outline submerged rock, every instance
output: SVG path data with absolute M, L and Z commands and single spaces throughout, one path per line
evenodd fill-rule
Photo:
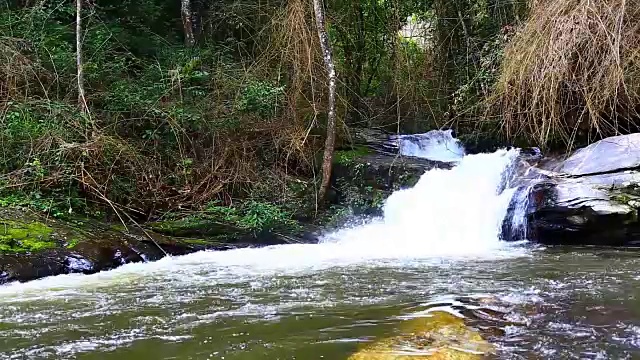
M 407 360 L 411 359 L 420 360 L 466 360 L 481 359 L 494 351 L 494 347 L 483 338 L 479 332 L 467 326 L 462 318 L 443 311 L 433 311 L 426 317 L 422 317 L 406 321 L 400 328 L 400 335 L 380 340 L 366 347 L 349 357 L 349 360 Z
M 546 174 L 546 178 L 531 189 L 528 200 L 530 205 L 527 215 L 529 239 L 546 244 L 579 244 L 621 246 L 633 246 L 640 245 L 640 224 L 637 219 L 640 206 L 640 134 L 632 134 L 604 139 L 576 152 L 565 161 L 553 162 Z

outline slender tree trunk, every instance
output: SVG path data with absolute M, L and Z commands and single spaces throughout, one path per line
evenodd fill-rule
M 85 95 L 83 66 L 82 51 L 82 0 L 76 0 L 76 51 L 77 73 L 78 100 L 78 105 L 83 113 L 88 113 L 88 108 Z
M 191 47 L 195 45 L 195 40 L 193 28 L 192 13 L 191 0 L 181 0 L 181 12 L 184 31 L 185 41 L 185 46 Z
M 331 46 L 325 25 L 325 15 L 322 0 L 313 0 L 314 9 L 316 21 L 316 25 L 321 47 L 323 58 L 328 76 L 329 82 L 329 106 L 327 122 L 327 132 L 324 151 L 322 170 L 323 173 L 321 186 L 319 190 L 319 200 L 323 203 L 330 184 L 330 180 L 332 169 L 333 154 L 335 145 L 336 121 L 336 79 L 337 77 L 333 60 Z

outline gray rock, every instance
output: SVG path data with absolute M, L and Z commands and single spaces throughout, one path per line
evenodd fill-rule
M 534 187 L 529 196 L 531 206 L 528 214 L 528 238 L 539 243 L 550 244 L 562 244 L 621 246 L 638 245 L 640 230 L 637 220 L 637 208 L 616 199 L 614 195 L 610 192 L 579 181 L 557 180 L 538 184 Z
M 558 171 L 574 176 L 583 176 L 593 174 L 606 173 L 638 168 L 640 167 L 640 134 L 631 134 L 612 137 L 601 140 L 584 148 L 578 150 L 570 157 L 560 164 Z
M 64 261 L 66 265 L 68 273 L 90 273 L 95 272 L 93 263 L 77 254 L 73 254 L 66 257 Z
M 534 186 L 529 195 L 530 208 L 528 212 L 528 237 L 538 242 L 552 244 L 631 245 L 640 245 L 640 224 L 638 220 L 638 211 L 640 203 L 640 171 L 634 169 L 640 168 L 640 134 L 633 134 L 605 139 L 577 151 L 565 161 L 554 164 L 551 171 L 545 170 L 546 179 Z

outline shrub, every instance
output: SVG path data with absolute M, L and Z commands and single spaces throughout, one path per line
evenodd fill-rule
M 527 22 L 507 47 L 495 97 L 491 104 L 503 117 L 502 129 L 509 138 L 523 136 L 543 147 L 555 143 L 570 145 L 581 135 L 588 139 L 597 136 L 606 136 L 620 132 L 629 132 L 637 129 L 640 100 L 640 32 L 637 27 L 640 22 L 640 1 L 623 2 L 611 0 L 542 0 L 537 2 Z

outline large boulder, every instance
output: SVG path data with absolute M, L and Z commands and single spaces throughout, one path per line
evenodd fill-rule
M 431 311 L 428 316 L 415 318 L 404 322 L 399 335 L 382 339 L 367 346 L 350 356 L 347 360 L 445 360 L 449 359 L 466 360 L 480 360 L 496 352 L 495 347 L 485 340 L 479 331 L 466 325 L 463 318 L 444 311 Z
M 534 185 L 529 192 L 527 216 L 528 222 L 528 238 L 541 243 L 550 244 L 581 244 L 615 246 L 633 246 L 640 245 L 640 224 L 638 220 L 638 211 L 640 204 L 640 133 L 604 139 L 578 151 L 564 161 L 553 162 L 546 173 L 546 178 Z
M 606 138 L 576 151 L 573 155 L 559 165 L 556 169 L 559 172 L 573 176 L 584 176 L 614 172 L 619 172 L 629 169 L 636 169 L 640 168 L 640 133 L 636 134 L 624 135 Z

